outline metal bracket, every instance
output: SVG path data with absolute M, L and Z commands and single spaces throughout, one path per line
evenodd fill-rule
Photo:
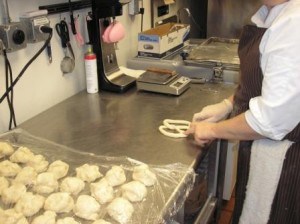
M 223 73 L 224 67 L 222 66 L 215 66 L 217 67 L 213 67 L 213 74 L 212 81 L 215 82 L 222 82 L 223 80 Z

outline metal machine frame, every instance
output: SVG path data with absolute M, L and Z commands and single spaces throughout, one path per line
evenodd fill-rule
M 99 87 L 100 89 L 105 90 L 116 92 L 124 92 L 130 88 L 135 85 L 135 79 L 121 72 L 119 68 L 115 51 L 115 47 L 113 43 L 104 43 L 102 39 L 102 35 L 107 25 L 111 22 L 111 18 L 122 15 L 122 4 L 117 0 L 92 0 L 92 11 L 91 30 L 90 41 L 93 45 L 93 49 L 97 57 L 97 64 Z

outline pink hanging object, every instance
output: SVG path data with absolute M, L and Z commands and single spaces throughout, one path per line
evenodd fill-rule
M 116 21 L 114 21 L 106 28 L 102 36 L 104 42 L 107 43 L 114 43 L 119 41 L 125 37 L 125 30 L 123 26 L 120 22 Z
M 104 42 L 106 43 L 110 43 L 109 38 L 108 36 L 111 29 L 112 29 L 112 24 L 114 23 L 112 23 L 107 27 L 106 28 L 102 36 Z
M 113 27 L 110 31 L 108 37 L 109 35 L 109 40 L 114 43 L 115 42 L 117 42 L 121 40 L 125 37 L 125 30 L 123 26 L 120 22 L 115 22 L 117 23 L 114 23 Z

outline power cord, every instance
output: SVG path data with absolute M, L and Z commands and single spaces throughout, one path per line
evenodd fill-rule
M 10 63 L 8 59 L 6 50 L 3 50 L 3 52 L 5 63 L 5 68 L 6 86 L 6 92 L 8 89 L 9 85 L 11 85 L 13 80 L 12 71 Z M 10 113 L 9 130 L 13 129 L 12 128 L 12 125 L 13 123 L 15 128 L 16 126 L 16 121 L 14 109 L 13 100 L 13 88 L 12 91 L 7 96 L 7 100 Z
M 179 10 L 178 8 L 177 15 L 178 19 L 178 23 L 181 23 L 181 13 L 180 13 L 183 9 L 187 14 L 189 18 L 191 18 L 192 21 L 195 25 L 198 30 L 198 31 L 202 32 L 204 31 L 201 27 L 197 22 L 192 14 L 189 9 L 190 8 L 180 8 Z
M 6 50 L 3 50 L 5 61 L 6 84 L 6 89 L 5 93 L 1 96 L 0 100 L 0 104 L 2 103 L 5 98 L 7 98 L 10 114 L 9 130 L 11 130 L 12 126 L 12 122 L 16 128 L 16 125 L 17 127 L 16 121 L 13 103 L 13 89 L 14 87 L 23 75 L 27 69 L 32 63 L 44 50 L 49 44 L 51 40 L 53 34 L 52 27 L 42 26 L 40 28 L 41 32 L 50 34 L 49 35 L 49 36 L 42 47 L 28 62 L 23 68 L 19 74 L 13 82 L 13 80 L 12 71 L 10 63 L 7 56 Z
M 139 12 L 141 15 L 141 32 L 143 32 L 143 24 L 144 16 L 145 8 L 143 6 L 143 0 L 142 1 L 142 7 L 141 7 Z

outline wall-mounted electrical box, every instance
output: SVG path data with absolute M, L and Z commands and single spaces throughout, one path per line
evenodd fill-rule
M 41 26 L 50 26 L 50 22 L 46 15 L 48 11 L 44 10 L 40 10 L 38 11 L 25 13 L 21 18 L 20 16 L 20 21 L 24 26 L 26 33 L 27 37 L 27 41 L 30 43 L 34 43 L 42 41 L 44 41 L 48 38 L 48 34 L 41 32 L 40 29 Z
M 26 48 L 27 44 L 26 37 L 26 32 L 24 26 L 19 22 L 11 22 L 11 23 L 0 25 L 0 38 L 3 42 L 7 52 L 11 52 L 16 51 L 21 49 Z

